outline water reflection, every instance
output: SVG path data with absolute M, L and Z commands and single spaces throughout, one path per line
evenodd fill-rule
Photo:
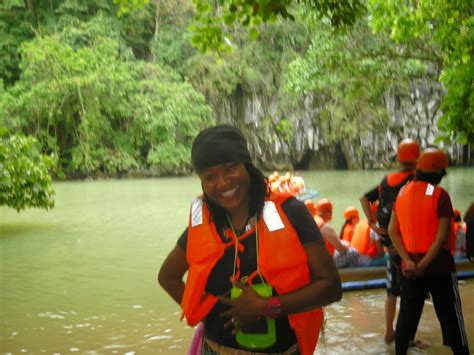
M 74 182 L 56 183 L 56 206 L 52 211 L 30 210 L 20 212 L 0 207 L 0 353 L 62 354 L 69 353 L 94 354 L 185 354 L 194 330 L 180 321 L 180 309 L 156 283 L 156 274 L 164 258 L 175 244 L 178 237 L 185 227 L 191 198 L 200 192 L 199 180 L 194 177 L 185 178 Z M 376 354 L 393 353 L 393 345 L 387 346 L 383 341 L 384 324 L 383 309 L 385 294 L 382 289 L 363 292 L 345 293 L 342 301 L 327 308 L 328 317 L 324 335 L 317 350 L 317 354 L 348 354 L 357 353 Z M 383 172 L 308 172 L 303 175 L 309 186 L 319 189 L 322 195 L 332 197 L 335 208 L 335 225 L 338 229 L 342 222 L 342 210 L 350 204 L 355 205 L 361 193 L 381 178 Z M 450 184 L 455 182 L 452 193 L 453 201 L 463 209 L 474 194 L 470 177 L 474 169 L 449 174 Z M 428 304 L 420 325 L 420 335 L 432 344 L 429 354 L 436 350 L 447 351 L 440 347 L 440 335 L 438 323 Z M 474 345 L 474 281 L 463 283 L 461 293 L 469 341 Z

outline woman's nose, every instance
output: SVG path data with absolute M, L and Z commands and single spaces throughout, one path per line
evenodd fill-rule
M 224 173 L 220 173 L 222 174 L 218 174 L 217 179 L 217 187 L 220 189 L 227 187 L 227 186 L 229 182 L 229 178 L 228 174 Z

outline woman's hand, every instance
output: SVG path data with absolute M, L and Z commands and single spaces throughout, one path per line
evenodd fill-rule
M 404 259 L 402 263 L 402 271 L 404 275 L 407 279 L 411 279 L 416 278 L 417 274 L 417 267 L 415 262 L 409 259 Z
M 254 321 L 265 315 L 267 299 L 261 296 L 249 286 L 237 281 L 233 281 L 233 286 L 238 288 L 242 291 L 239 297 L 234 299 L 222 296 L 218 297 L 221 302 L 229 306 L 229 309 L 221 313 L 221 316 L 230 319 L 223 325 L 227 328 L 233 326 L 233 335 L 241 328 L 243 324 L 249 323 Z

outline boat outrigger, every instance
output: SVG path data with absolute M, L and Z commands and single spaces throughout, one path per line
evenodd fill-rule
M 366 289 L 384 288 L 386 284 L 386 266 L 363 266 L 365 267 L 345 268 L 338 269 L 342 284 L 343 291 L 368 290 Z M 455 259 L 458 280 L 474 278 L 474 262 L 471 262 L 468 258 Z

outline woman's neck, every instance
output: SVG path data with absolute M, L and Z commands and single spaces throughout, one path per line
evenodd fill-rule
M 231 222 L 233 226 L 236 230 L 241 230 L 247 223 L 249 216 L 249 212 L 248 207 L 245 206 L 245 208 L 240 208 L 237 210 L 228 211 L 228 214 Z

